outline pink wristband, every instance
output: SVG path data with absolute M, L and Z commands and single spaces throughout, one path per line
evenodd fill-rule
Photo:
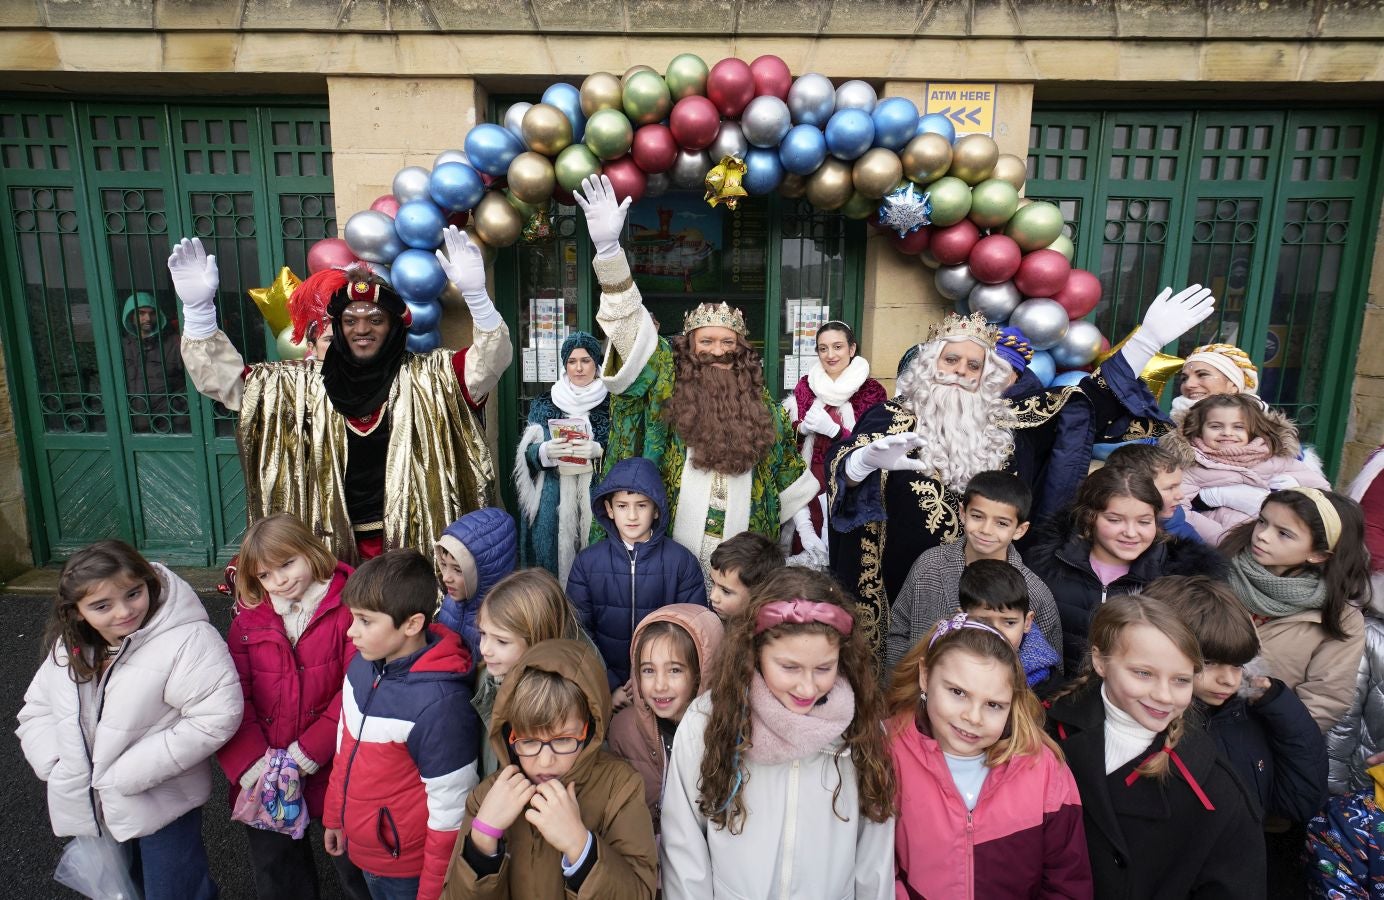
M 480 833 L 497 840 L 504 838 L 504 831 L 488 824 L 477 818 L 473 817 L 471 827 Z

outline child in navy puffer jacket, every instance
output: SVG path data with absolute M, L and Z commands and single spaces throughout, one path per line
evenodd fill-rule
M 666 536 L 667 497 L 657 467 L 648 459 L 637 457 L 622 460 L 610 469 L 592 500 L 593 512 L 608 536 L 578 553 L 567 582 L 567 593 L 577 611 L 579 620 L 603 657 L 611 690 L 623 689 L 629 679 L 630 641 L 639 622 L 657 608 L 676 603 L 707 605 L 704 577 L 695 555 Z M 617 699 L 617 707 L 629 702 L 629 694 L 623 690 Z
M 517 532 L 514 520 L 505 510 L 494 506 L 470 512 L 448 526 L 436 542 L 436 561 L 445 593 L 436 620 L 460 635 L 474 659 L 479 658 L 479 636 L 477 616 L 482 600 L 492 587 L 516 568 Z

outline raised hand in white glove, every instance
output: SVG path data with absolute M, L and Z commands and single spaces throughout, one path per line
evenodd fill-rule
M 1215 300 L 1210 289 L 1197 285 L 1191 285 L 1174 295 L 1170 287 L 1165 287 L 1150 305 L 1139 328 L 1129 337 L 1121 353 L 1136 376 L 1162 347 L 1174 341 L 1212 315 L 1215 308 Z
M 836 437 L 841 432 L 841 425 L 831 418 L 822 406 L 814 403 L 803 416 L 800 428 L 805 434 L 810 432 L 820 434 L 830 438 Z
M 561 462 L 560 457 L 571 455 L 572 443 L 567 441 L 555 440 L 549 440 L 540 444 L 538 454 L 540 463 L 546 467 L 557 467 Z
M 900 470 L 921 471 L 926 467 L 922 461 L 907 457 L 908 453 L 921 447 L 923 442 L 921 436 L 912 432 L 884 436 L 851 453 L 846 462 L 846 473 L 849 480 L 857 483 L 876 470 Z
M 574 193 L 575 200 L 585 213 L 589 235 L 596 249 L 598 258 L 607 259 L 614 257 L 620 252 L 619 240 L 623 230 L 625 218 L 632 199 L 628 196 L 622 201 L 617 201 L 615 191 L 608 176 L 589 176 L 583 180 L 580 189 Z
M 174 245 L 167 263 L 175 291 L 182 303 L 184 319 L 183 333 L 186 337 L 196 339 L 209 337 L 217 331 L 215 295 L 219 285 L 219 272 L 215 256 L 206 253 L 199 238 L 190 239 L 184 238 Z
M 446 254 L 440 248 L 435 254 L 448 279 L 462 295 L 470 310 L 475 327 L 482 331 L 492 331 L 500 325 L 502 320 L 488 293 L 484 259 L 480 247 L 453 224 L 443 232 Z
M 828 553 L 828 546 L 814 527 L 811 520 L 809 507 L 805 507 L 793 515 L 796 532 L 804 551 L 811 553 L 819 553 L 825 557 Z
M 1292 476 L 1284 474 L 1280 474 L 1272 477 L 1268 483 L 1270 491 L 1279 491 L 1300 486 L 1300 482 Z
M 593 440 L 571 441 L 567 452 L 560 455 L 588 460 L 599 459 L 603 454 L 603 446 Z
M 1241 484 L 1234 484 L 1204 488 L 1197 494 L 1202 503 L 1209 507 L 1224 507 L 1236 510 L 1247 515 L 1257 515 L 1269 492 L 1263 488 Z

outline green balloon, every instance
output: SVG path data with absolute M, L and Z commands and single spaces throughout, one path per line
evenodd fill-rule
M 1018 202 L 1018 192 L 1010 182 L 993 178 L 981 182 L 972 188 L 972 199 L 969 217 L 976 226 L 983 229 L 1001 227 L 1015 214 Z
M 673 102 L 688 96 L 704 94 L 709 72 L 707 64 L 697 55 L 690 53 L 683 53 L 673 58 L 666 69 L 665 80 Z
M 600 174 L 602 170 L 600 161 L 585 144 L 574 144 L 561 151 L 554 162 L 555 175 L 559 184 L 564 190 L 571 192 L 578 188 L 584 178 Z
M 505 194 L 506 198 L 509 202 L 526 220 L 534 215 L 541 209 L 546 208 L 547 204 L 531 204 L 515 196 L 512 190 L 506 189 Z
M 603 160 L 610 160 L 620 157 L 629 151 L 633 137 L 633 128 L 627 117 L 617 109 L 602 109 L 597 111 L 588 118 L 584 138 L 587 147 L 598 157 Z
M 1064 221 L 1061 211 L 1055 204 L 1039 201 L 1027 205 L 1015 213 L 1005 228 L 1004 233 L 1016 241 L 1024 253 L 1047 247 L 1061 235 Z
M 846 202 L 840 209 L 841 214 L 850 219 L 861 220 L 866 218 L 880 207 L 880 200 L 868 197 L 857 191 Z
M 1070 263 L 1073 260 L 1074 252 L 1074 245 L 1070 237 L 1063 234 L 1058 236 L 1058 238 L 1046 248 L 1054 250 L 1065 256 Z
M 930 220 L 934 226 L 943 227 L 953 225 L 966 218 L 970 211 L 972 203 L 972 195 L 970 186 L 959 178 L 952 176 L 946 176 L 933 182 L 926 187 L 931 206 Z
M 655 72 L 642 70 L 631 75 L 624 88 L 622 98 L 624 111 L 633 124 L 642 125 L 657 123 L 666 117 L 671 107 L 671 101 L 667 85 L 662 77 Z

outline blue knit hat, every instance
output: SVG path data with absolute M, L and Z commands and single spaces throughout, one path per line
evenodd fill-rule
M 599 365 L 603 357 L 601 345 L 595 336 L 587 332 L 579 331 L 571 334 L 565 339 L 560 348 L 560 361 L 564 367 L 572 351 L 578 348 L 587 350 L 594 361 Z
M 1013 368 L 1016 374 L 1022 375 L 1033 357 L 1033 350 L 1027 338 L 1019 328 L 1013 326 L 1009 326 L 1002 329 L 996 342 L 995 352 Z

